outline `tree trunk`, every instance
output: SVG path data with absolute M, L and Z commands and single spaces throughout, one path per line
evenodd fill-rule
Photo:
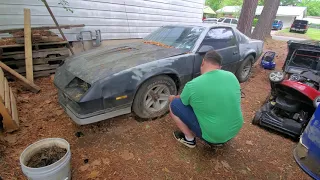
M 280 0 L 265 0 L 264 7 L 258 21 L 256 26 L 253 31 L 252 36 L 252 38 L 256 39 L 263 40 L 268 36 L 270 36 L 271 31 L 272 27 L 272 24 L 275 18 L 280 4 Z
M 252 26 L 253 20 L 255 16 L 255 12 L 258 4 L 258 0 L 244 0 L 240 16 L 237 27 L 237 29 L 243 33 L 244 34 L 250 37 L 251 36 Z

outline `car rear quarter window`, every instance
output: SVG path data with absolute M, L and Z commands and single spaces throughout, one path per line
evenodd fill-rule
M 226 48 L 231 46 L 235 46 L 236 44 L 236 39 L 233 32 L 231 28 L 220 27 L 218 28 L 214 28 L 208 31 L 208 32 L 205 38 L 202 43 L 202 45 L 208 45 L 213 47 L 213 48 L 217 50 L 218 49 Z
M 238 22 L 238 20 L 234 19 L 232 19 L 231 23 L 233 24 L 237 24 Z
M 226 19 L 225 18 L 224 23 L 230 23 L 231 21 L 231 19 Z

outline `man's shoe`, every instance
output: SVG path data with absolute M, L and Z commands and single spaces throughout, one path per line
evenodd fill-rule
M 185 137 L 184 133 L 183 133 L 179 131 L 175 131 L 173 134 L 176 140 L 188 147 L 190 148 L 194 148 L 196 146 L 196 142 L 195 137 L 193 141 L 188 141 Z

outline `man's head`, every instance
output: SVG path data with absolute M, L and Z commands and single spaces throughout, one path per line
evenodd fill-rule
M 222 58 L 220 54 L 214 50 L 210 50 L 205 54 L 201 67 L 201 74 L 205 73 L 206 72 L 221 68 Z

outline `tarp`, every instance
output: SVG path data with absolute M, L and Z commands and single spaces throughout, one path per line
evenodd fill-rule
M 208 14 L 216 14 L 209 6 L 205 6 L 203 10 L 203 13 Z

